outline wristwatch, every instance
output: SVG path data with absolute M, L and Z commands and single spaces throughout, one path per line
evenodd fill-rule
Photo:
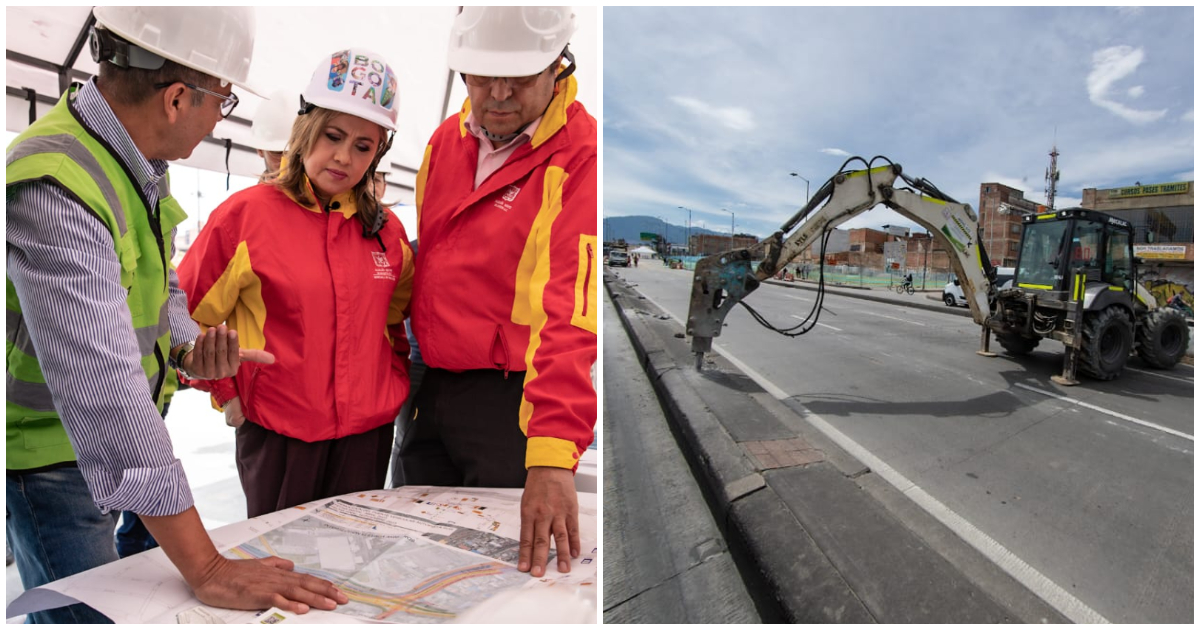
M 183 363 L 184 359 L 189 353 L 193 351 L 195 346 L 194 342 L 189 341 L 182 345 L 179 351 L 171 358 L 169 362 L 172 367 L 178 370 L 179 374 L 186 379 L 197 380 L 195 377 L 187 373 L 183 367 Z

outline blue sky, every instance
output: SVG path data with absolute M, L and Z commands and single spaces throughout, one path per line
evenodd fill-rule
M 1194 16 L 1192 8 L 659 8 L 604 8 L 603 216 L 653 215 L 682 226 L 691 207 L 693 224 L 727 232 L 731 210 L 737 214 L 737 229 L 766 236 L 804 203 L 805 183 L 790 172 L 809 178 L 813 194 L 851 156 L 886 155 L 912 175 L 925 177 L 958 201 L 978 206 L 979 183 L 995 181 L 1021 189 L 1029 199 L 1044 203 L 1045 175 L 1052 145 L 1060 152 L 1057 208 L 1078 205 L 1084 189 L 1194 179 Z M 842 226 L 916 225 L 879 207 Z

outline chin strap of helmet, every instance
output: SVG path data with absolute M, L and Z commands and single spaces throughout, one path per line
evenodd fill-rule
M 316 107 L 316 105 L 308 102 L 304 99 L 303 95 L 300 95 L 300 108 L 297 113 L 297 115 L 305 115 L 312 112 Z
M 489 132 L 486 128 L 480 127 L 481 133 L 491 141 L 494 143 L 507 143 L 519 136 L 533 121 L 522 126 L 518 129 L 511 133 L 503 135 L 499 135 Z
M 229 190 L 230 186 L 231 170 L 230 172 L 229 163 L 232 146 L 232 139 L 225 139 L 225 165 L 227 173 L 227 178 L 226 189 Z
M 385 253 L 387 249 L 379 235 L 386 221 L 386 213 L 378 199 L 376 199 L 378 208 L 371 226 L 363 222 L 363 238 L 375 238 Z M 374 177 L 379 163 L 386 155 L 392 146 L 396 132 L 391 132 L 386 141 L 379 149 L 377 157 L 365 176 L 367 180 L 371 181 L 372 195 L 374 197 Z M 365 215 L 360 214 L 360 219 Z
M 556 83 L 564 79 L 573 74 L 576 69 L 575 58 L 568 46 L 563 49 L 562 55 L 568 61 L 568 65 L 560 71 L 555 80 Z

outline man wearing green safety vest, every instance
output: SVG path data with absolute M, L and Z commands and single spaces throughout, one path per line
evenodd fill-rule
M 253 48 L 254 10 L 234 7 L 96 7 L 91 53 L 100 66 L 99 78 L 65 94 L 56 107 L 14 140 L 6 153 L 7 257 L 6 306 L 6 526 L 23 584 L 28 589 L 117 559 L 113 538 L 116 515 L 123 509 L 138 514 L 201 601 L 221 607 L 258 609 L 276 606 L 303 613 L 311 606 L 329 610 L 347 598 L 326 581 L 292 572 L 292 563 L 276 558 L 234 562 L 219 555 L 199 520 L 181 464 L 174 456 L 161 415 L 168 370 L 176 368 L 195 379 L 233 376 L 242 360 L 273 362 L 268 352 L 238 350 L 236 334 L 221 326 L 202 334 L 188 316 L 185 297 L 170 266 L 175 226 L 187 215 L 169 194 L 166 161 L 185 158 L 237 103 L 231 83 L 244 87 Z M 106 620 L 88 607 L 79 605 L 29 615 L 30 621 L 67 623 Z

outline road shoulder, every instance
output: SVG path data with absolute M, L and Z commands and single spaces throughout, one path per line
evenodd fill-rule
M 626 283 L 609 273 L 605 283 L 638 355 L 704 489 L 709 505 L 749 583 L 764 620 L 803 622 L 1062 622 L 1064 618 L 981 556 L 835 444 L 794 419 L 804 414 L 773 398 L 720 357 L 713 357 L 704 372 L 696 372 L 685 340 L 675 336 L 682 331 Z

